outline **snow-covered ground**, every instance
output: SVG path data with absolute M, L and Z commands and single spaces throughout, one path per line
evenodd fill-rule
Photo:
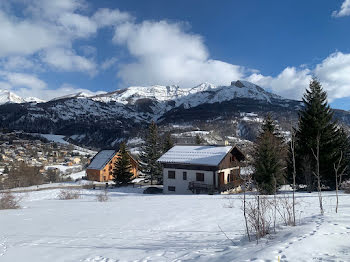
M 34 135 L 39 135 L 43 137 L 52 142 L 64 144 L 66 145 L 70 144 L 70 143 L 64 140 L 65 136 L 64 135 L 46 134 L 36 134 Z M 81 155 L 94 155 L 98 152 L 81 147 L 77 146 L 73 144 L 70 145 L 73 145 L 74 148 L 73 152 L 78 153 Z
M 226 196 L 220 195 L 142 195 L 143 188 L 128 187 L 109 192 L 110 198 L 108 202 L 96 202 L 96 195 L 100 190 L 81 190 L 82 198 L 75 200 L 56 200 L 60 189 L 53 189 L 23 194 L 22 210 L 0 210 L 0 261 L 6 262 L 21 261 L 33 262 L 40 261 L 96 261 L 192 261 L 277 261 L 279 255 L 282 261 L 350 261 L 350 195 L 341 194 L 339 213 L 334 212 L 335 197 L 333 192 L 324 192 L 325 216 L 319 215 L 317 194 L 298 193 L 297 227 L 279 227 L 277 233 L 263 240 L 259 244 L 248 242 L 244 234 L 244 223 L 239 195 Z M 227 239 L 218 227 L 219 225 L 232 241 Z
M 63 144 L 69 144 L 68 142 L 64 140 L 64 139 L 65 136 L 63 135 L 47 134 L 39 134 L 43 137 L 50 141 Z

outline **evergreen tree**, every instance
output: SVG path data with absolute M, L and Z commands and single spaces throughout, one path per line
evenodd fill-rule
M 158 182 L 158 183 L 162 183 L 162 179 L 163 177 L 161 164 L 156 161 L 161 157 L 162 149 L 160 144 L 157 125 L 153 121 L 149 127 L 145 142 L 142 148 L 142 151 L 140 155 L 140 164 L 141 170 L 144 175 L 151 180 L 152 185 L 155 178 Z
M 118 160 L 117 161 L 113 170 L 113 179 L 116 184 L 125 184 L 131 181 L 131 179 L 133 175 L 131 171 L 131 167 L 130 158 L 127 151 L 126 146 L 124 142 L 120 144 L 120 148 L 118 152 L 119 156 Z
M 281 136 L 278 135 L 277 129 L 269 114 L 265 119 L 261 129 L 263 129 L 258 137 L 256 145 L 254 149 L 253 157 L 254 159 L 253 161 L 254 173 L 253 177 L 258 186 L 260 192 L 266 194 L 273 194 L 280 184 L 281 185 L 284 181 L 285 155 L 286 150 L 285 148 L 285 144 Z
M 277 131 L 276 128 L 275 124 L 270 114 L 266 114 L 268 115 L 265 117 L 263 125 L 261 127 L 263 133 L 270 132 L 270 133 L 275 135 Z
M 203 141 L 199 134 L 196 134 L 195 140 L 195 144 L 199 145 L 202 144 Z
M 327 94 L 323 89 L 321 85 L 317 79 L 313 79 L 310 83 L 309 87 L 304 95 L 303 100 L 304 107 L 299 111 L 299 118 L 298 127 L 296 131 L 296 144 L 295 144 L 297 175 L 297 182 L 307 185 L 310 192 L 315 190 L 315 177 L 313 173 L 316 167 L 316 161 L 312 152 L 317 146 L 317 137 L 320 137 L 320 174 L 322 184 L 335 188 L 334 170 L 333 165 L 339 158 L 342 149 L 347 157 L 343 159 L 342 165 L 347 165 L 349 161 L 348 154 L 348 139 L 344 132 L 340 129 L 335 121 L 333 121 L 333 114 L 327 102 Z
M 174 143 L 171 137 L 171 133 L 167 133 L 165 136 L 165 138 L 163 144 L 163 153 L 165 153 L 169 150 L 174 146 Z

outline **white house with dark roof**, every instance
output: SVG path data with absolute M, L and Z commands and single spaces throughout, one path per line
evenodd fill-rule
M 245 156 L 237 147 L 227 146 L 202 146 L 176 145 L 158 159 L 163 167 L 163 192 L 168 193 L 187 194 L 220 191 L 237 186 L 241 183 L 240 176 L 240 162 L 244 160 Z

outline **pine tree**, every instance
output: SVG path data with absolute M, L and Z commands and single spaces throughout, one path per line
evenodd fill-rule
M 131 179 L 133 175 L 131 171 L 131 167 L 130 158 L 127 151 L 126 146 L 124 142 L 120 144 L 120 148 L 118 152 L 119 157 L 117 161 L 113 170 L 113 179 L 116 184 L 125 184 L 131 181 Z
M 171 133 L 167 133 L 165 136 L 165 138 L 163 144 L 163 153 L 165 153 L 169 150 L 174 146 L 174 143 L 171 137 Z
M 140 164 L 141 170 L 144 175 L 151 180 L 152 185 L 155 178 L 158 182 L 158 183 L 162 183 L 162 178 L 163 178 L 161 165 L 156 161 L 160 158 L 162 150 L 160 144 L 157 125 L 153 121 L 149 127 L 145 142 L 142 148 L 142 151 L 140 155 Z
M 195 140 L 195 144 L 199 145 L 202 144 L 203 141 L 199 134 L 196 134 Z
M 304 95 L 303 100 L 304 107 L 299 111 L 299 118 L 298 127 L 296 131 L 296 142 L 295 146 L 297 174 L 297 182 L 307 185 L 310 192 L 315 190 L 316 181 L 314 174 L 316 166 L 316 161 L 312 152 L 317 146 L 317 139 L 319 136 L 319 141 L 320 175 L 322 184 L 335 188 L 334 170 L 333 165 L 339 158 L 341 148 L 348 153 L 348 140 L 335 121 L 333 121 L 333 114 L 327 102 L 327 94 L 323 89 L 321 85 L 317 79 L 313 79 L 310 83 L 309 87 Z M 349 158 L 345 157 L 342 165 L 347 165 L 349 162 Z
M 260 192 L 266 194 L 273 194 L 279 185 L 283 183 L 284 178 L 285 156 L 286 149 L 285 148 L 285 144 L 281 136 L 278 135 L 277 129 L 269 114 L 264 121 L 262 126 L 262 130 L 257 140 L 253 155 L 254 160 L 253 161 L 254 173 L 253 177 L 258 186 Z

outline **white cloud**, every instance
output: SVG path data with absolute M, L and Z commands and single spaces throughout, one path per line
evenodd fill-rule
M 106 70 L 110 68 L 114 65 L 115 65 L 118 60 L 116 57 L 112 57 L 112 58 L 107 59 L 101 64 L 101 68 L 102 70 Z
M 89 17 L 78 14 L 72 13 L 65 13 L 60 16 L 58 20 L 67 32 L 75 37 L 88 37 L 93 34 L 95 34 L 97 30 L 97 26 Z
M 64 36 L 60 36 L 53 30 L 52 30 L 47 26 L 43 24 L 39 24 L 35 22 L 25 20 L 21 21 L 16 18 L 8 16 L 0 10 L 0 22 L 1 26 L 0 39 L 0 57 L 11 55 L 25 55 L 32 54 L 40 50 L 53 46 L 62 44 L 65 40 Z
M 13 87 L 7 82 L 0 81 L 0 90 L 5 90 L 3 89 L 8 90 L 9 90 Z
M 186 32 L 182 24 L 178 23 L 169 23 L 165 21 L 155 22 L 146 21 L 140 24 L 130 23 L 125 23 L 117 27 L 113 39 L 116 44 L 126 46 L 129 52 L 136 60 L 136 62 L 124 64 L 120 65 L 120 69 L 118 75 L 126 85 L 143 84 L 177 84 L 186 87 L 191 87 L 205 81 L 211 82 L 215 84 L 228 84 L 232 80 L 242 78 L 245 71 L 243 67 L 208 58 L 209 54 L 201 36 Z
M 92 75 L 94 75 L 97 73 L 96 64 L 88 59 L 79 55 L 75 54 L 73 50 L 60 48 L 56 48 L 50 49 L 44 51 L 41 57 L 44 62 L 59 70 L 66 71 L 76 71 L 87 72 Z
M 49 0 L 51 1 L 45 0 L 22 0 L 24 3 L 26 8 L 24 9 L 29 13 L 33 15 L 33 16 L 41 19 L 43 17 L 50 20 L 56 20 L 61 15 L 67 13 L 72 13 L 78 10 L 85 9 L 87 5 L 84 0 Z
M 293 67 L 287 67 L 280 73 L 275 77 L 268 76 L 264 76 L 260 74 L 253 74 L 248 77 L 247 80 L 266 88 L 266 87 L 275 93 L 287 98 L 292 99 L 300 99 L 308 86 L 310 81 L 312 77 L 309 69 L 300 69 Z
M 333 17 L 337 17 L 350 16 L 350 0 L 344 0 L 344 2 L 343 2 L 339 11 L 334 11 L 332 14 Z
M 286 68 L 276 76 L 265 76 L 256 71 L 222 61 L 216 60 L 211 57 L 202 37 L 189 31 L 187 24 L 164 21 L 144 21 L 140 23 L 136 23 L 134 18 L 129 13 L 105 8 L 99 9 L 92 14 L 85 0 L 61 0 L 57 1 L 39 0 L 17 0 L 13 2 L 23 4 L 23 12 L 14 16 L 12 12 L 11 4 L 0 4 L 0 88 L 15 89 L 23 95 L 37 96 L 44 99 L 52 98 L 53 96 L 79 92 L 79 90 L 89 91 L 65 84 L 55 90 L 49 89 L 47 83 L 35 75 L 29 73 L 46 71 L 75 72 L 83 72 L 92 76 L 96 75 L 99 69 L 104 70 L 114 67 L 118 69 L 117 76 L 127 85 L 177 84 L 183 87 L 192 87 L 203 82 L 210 82 L 217 85 L 226 84 L 238 79 L 247 79 L 288 98 L 300 99 L 313 75 L 319 78 L 329 95 L 330 100 L 343 97 L 350 96 L 350 54 L 338 52 L 330 55 L 320 63 L 312 68 L 304 66 L 295 67 L 291 66 Z M 99 50 L 87 42 L 97 35 L 99 28 L 110 26 L 114 31 L 113 42 L 121 47 L 125 47 L 130 55 L 128 62 L 122 63 L 118 58 L 112 57 L 101 62 L 97 60 Z M 332 13 L 336 17 L 350 15 L 350 0 L 345 0 L 339 12 Z
M 314 71 L 315 74 L 320 80 L 324 85 L 325 89 L 328 91 L 328 95 L 331 100 L 338 98 L 346 97 L 350 96 L 350 54 L 346 54 L 339 52 L 337 52 L 332 54 L 325 59 L 321 63 L 317 65 Z
M 122 23 L 133 20 L 133 18 L 130 14 L 126 12 L 122 12 L 117 9 L 112 10 L 107 8 L 101 8 L 96 11 L 92 18 L 100 28 L 105 26 L 121 24 Z
M 36 97 L 45 100 L 49 100 L 54 98 L 77 93 L 82 92 L 91 95 L 95 95 L 100 94 L 105 92 L 101 91 L 93 92 L 89 90 L 85 89 L 79 88 L 73 85 L 65 83 L 58 88 L 54 89 L 50 89 L 45 81 L 41 80 L 35 75 L 20 73 L 16 73 L 5 71 L 0 71 L 0 89 L 4 89 L 9 90 L 24 98 L 29 97 Z
M 268 76 L 264 76 L 260 74 L 253 74 L 248 77 L 247 80 L 268 88 L 274 92 L 290 99 L 300 99 L 308 86 L 312 76 L 316 76 L 320 81 L 322 85 L 327 92 L 328 96 L 330 102 L 337 98 L 348 97 L 350 96 L 350 54 L 346 54 L 339 52 L 337 52 L 330 55 L 312 69 L 305 68 L 303 65 L 298 68 L 294 67 L 288 67 L 275 77 Z
M 45 82 L 34 75 L 22 73 L 16 73 L 5 71 L 0 71 L 0 78 L 1 78 L 5 81 L 12 87 L 25 87 L 31 89 L 35 89 L 40 90 L 46 88 L 47 86 L 46 82 Z
M 132 18 L 128 13 L 120 11 L 116 9 L 112 10 L 106 8 L 98 10 L 90 16 L 82 14 L 88 4 L 83 0 L 61 0 L 57 1 L 37 0 L 17 0 L 12 4 L 18 4 L 17 9 L 23 11 L 23 16 L 14 16 L 9 10 L 9 5 L 4 5 L 0 6 L 0 22 L 1 26 L 0 39 L 0 57 L 21 56 L 32 63 L 36 63 L 39 61 L 32 58 L 38 54 L 46 54 L 39 56 L 44 62 L 60 70 L 86 72 L 92 75 L 97 74 L 96 65 L 92 60 L 82 56 L 76 55 L 73 45 L 76 40 L 83 39 L 90 39 L 95 36 L 99 28 L 107 26 L 115 26 Z M 10 65 L 4 69 L 9 69 L 15 65 Z M 59 52 L 63 57 L 56 56 Z M 29 67 L 26 65 L 22 63 L 22 67 Z
M 20 70 L 24 70 L 29 69 L 34 71 L 35 70 L 40 70 L 41 67 L 37 64 L 36 64 L 31 60 L 23 56 L 11 56 L 4 59 L 0 60 L 0 66 L 7 70 L 16 70 L 14 71 Z
M 95 95 L 103 93 L 105 93 L 101 91 L 95 92 L 85 89 L 79 88 L 73 85 L 67 83 L 63 83 L 59 88 L 55 89 L 49 89 L 47 88 L 43 90 L 38 90 L 34 89 L 34 90 L 23 88 L 20 89 L 16 91 L 16 94 L 20 95 L 22 97 L 28 97 L 33 96 L 47 101 L 52 99 L 55 98 L 78 93 L 82 92 L 87 94 L 90 95 Z

